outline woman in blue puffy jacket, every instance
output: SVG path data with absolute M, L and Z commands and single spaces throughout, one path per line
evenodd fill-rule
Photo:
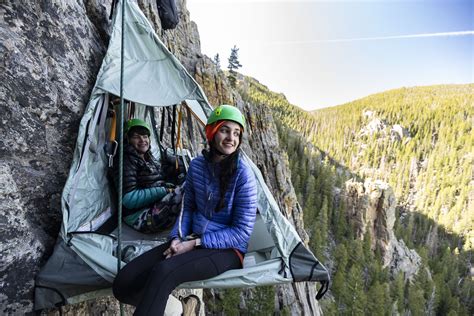
M 210 150 L 204 150 L 203 155 L 193 160 L 187 174 L 184 192 L 183 210 L 170 235 L 170 241 L 149 251 L 130 262 L 118 273 L 113 285 L 114 296 L 122 302 L 137 306 L 135 315 L 163 315 L 169 294 L 181 283 L 211 278 L 228 270 L 241 268 L 255 220 L 257 192 L 255 179 L 252 169 L 238 156 L 246 121 L 238 108 L 228 105 L 221 105 L 211 113 L 206 126 L 206 136 Z

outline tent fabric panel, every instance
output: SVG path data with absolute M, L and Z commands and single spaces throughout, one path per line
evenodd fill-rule
M 251 167 L 255 175 L 257 182 L 257 207 L 263 219 L 270 234 L 273 238 L 275 243 L 286 265 L 288 266 L 288 259 L 292 251 L 301 240 L 295 229 L 281 213 L 279 208 L 273 196 L 269 190 L 258 167 L 252 162 L 248 156 L 244 152 L 243 158 Z
M 106 280 L 112 283 L 117 273 L 117 257 L 114 256 L 114 241 L 112 237 L 91 233 L 83 233 L 79 234 L 74 234 L 73 238 L 70 239 L 71 248 L 99 275 Z M 126 263 L 122 262 L 121 264 L 122 268 Z
M 152 106 L 169 106 L 174 104 L 178 104 L 185 99 L 194 96 L 196 87 L 194 83 L 188 78 L 184 70 L 179 71 L 175 69 L 173 64 L 170 60 L 158 61 L 144 61 L 124 60 L 124 78 L 133 78 L 133 80 L 124 80 L 124 95 L 127 100 Z M 104 68 L 105 72 L 98 84 L 99 87 L 115 95 L 120 95 L 120 65 L 116 61 L 112 61 L 105 59 Z
M 253 230 L 249 240 L 248 245 L 247 252 L 260 251 L 265 251 L 266 249 L 275 247 L 275 244 L 267 229 L 265 224 L 262 219 L 260 214 L 257 214 Z
M 74 159 L 70 174 L 64 188 L 62 196 L 63 214 L 63 238 L 70 232 L 77 230 L 86 223 L 91 221 L 98 216 L 112 205 L 111 199 L 112 195 L 107 178 L 107 166 L 108 160 L 104 148 L 100 144 L 104 144 L 104 127 L 100 123 L 104 124 L 105 120 L 99 120 L 99 115 L 106 115 L 107 104 L 105 95 L 101 95 L 89 102 L 89 106 L 96 107 L 81 122 L 80 131 L 76 147 L 76 151 L 80 154 Z
M 63 302 L 63 297 L 67 299 L 72 296 L 99 289 L 110 287 L 111 283 L 100 276 L 69 247 L 66 244 L 62 239 L 59 238 L 52 255 L 37 275 L 35 281 L 35 310 L 53 307 L 57 304 Z
M 329 281 L 329 275 L 327 270 L 314 256 L 301 242 L 293 252 L 290 257 L 290 270 L 294 280 L 297 281 L 322 281 L 326 282 Z
M 92 95 L 80 123 L 75 149 L 68 177 L 65 184 L 64 188 L 63 188 L 61 204 L 63 219 L 60 235 L 65 241 L 68 231 L 68 224 L 71 220 L 72 224 L 78 221 L 70 218 L 69 213 L 69 197 L 73 186 L 75 174 L 77 173 L 80 164 L 84 146 L 87 139 L 87 132 L 89 123 L 92 118 L 95 111 L 98 106 L 102 101 L 103 95 L 98 94 Z
M 249 287 L 268 285 L 273 285 L 292 282 L 291 276 L 285 277 L 278 272 L 282 269 L 282 261 L 280 257 L 276 259 L 268 260 L 254 266 L 243 269 L 236 269 L 227 271 L 215 277 L 205 280 L 182 283 L 178 288 L 186 288 L 190 289 L 195 288 L 226 288 Z
M 35 301 L 34 310 L 40 310 L 53 307 L 62 305 L 67 303 L 67 299 L 63 296 L 61 292 L 54 288 L 39 287 L 35 287 L 35 291 L 34 296 Z
M 167 106 L 180 103 L 186 99 L 191 99 L 208 102 L 200 87 L 181 64 L 168 50 L 155 33 L 152 26 L 142 12 L 135 1 L 125 1 L 125 19 L 124 76 L 124 97 L 128 100 L 153 106 Z M 108 49 L 98 76 L 96 86 L 116 95 L 120 95 L 120 67 L 121 37 L 122 33 L 121 26 L 121 5 L 118 5 L 116 14 L 114 18 L 112 33 Z

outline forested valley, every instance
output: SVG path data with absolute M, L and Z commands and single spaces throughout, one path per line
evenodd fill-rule
M 306 112 L 288 102 L 284 95 L 273 92 L 252 78 L 244 78 L 239 84 L 238 88 L 245 101 L 269 107 L 277 123 L 280 145 L 286 151 L 292 175 L 292 182 L 304 212 L 305 228 L 310 236 L 309 245 L 318 258 L 331 269 L 332 284 L 329 297 L 321 301 L 323 312 L 328 315 L 391 315 L 395 313 L 417 315 L 474 315 L 472 251 L 474 246 L 473 148 L 474 140 L 474 85 L 448 85 L 397 89 L 377 94 L 347 104 L 311 112 Z M 397 198 L 395 236 L 420 255 L 421 264 L 415 276 L 408 278 L 402 273 L 396 273 L 383 263 L 380 253 L 371 249 L 371 234 L 366 234 L 361 238 L 357 237 L 344 204 L 345 183 L 349 180 L 363 181 L 368 178 L 389 183 Z

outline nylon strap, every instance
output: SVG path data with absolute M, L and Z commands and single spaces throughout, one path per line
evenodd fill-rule
M 179 109 L 178 114 L 178 118 L 177 135 L 176 146 L 176 150 L 181 147 L 181 127 L 182 113 L 181 109 Z M 176 154 L 175 157 L 176 157 L 175 162 L 175 166 L 177 171 L 179 169 L 178 154 Z M 182 154 L 182 149 L 181 152 Z
M 111 11 L 109 16 L 109 20 L 112 20 L 113 16 L 114 10 L 116 3 L 117 0 L 112 0 Z
M 156 113 L 152 107 L 147 107 L 147 111 L 149 112 L 150 119 L 154 128 L 152 128 L 152 132 L 155 138 L 156 138 L 160 153 L 160 158 L 163 157 L 164 153 L 164 149 L 161 143 L 160 138 L 156 129 L 157 124 L 156 123 L 156 118 L 155 113 Z
M 161 118 L 160 135 L 160 145 L 163 140 L 164 131 L 165 121 L 165 115 L 166 109 L 167 108 L 163 107 L 161 112 L 162 114 Z
M 194 127 L 194 126 L 190 109 L 187 105 L 188 104 L 184 103 L 185 105 L 186 113 L 186 117 L 188 129 L 188 135 L 189 139 L 193 139 Z M 195 152 L 196 152 L 192 141 L 188 143 L 190 148 L 194 156 Z
M 175 138 L 176 132 L 176 105 L 173 105 L 173 111 L 171 131 L 171 142 L 173 151 L 176 156 Z
M 103 106 L 101 112 L 102 112 L 100 117 L 98 131 L 98 138 L 97 147 L 101 149 L 104 145 L 106 141 L 106 134 L 105 125 L 107 118 L 108 110 L 108 106 L 104 106 Z M 109 95 L 107 92 L 104 97 L 104 105 L 106 104 L 108 105 L 109 103 Z
M 111 124 L 109 137 L 109 141 L 111 141 L 111 142 L 116 140 L 116 120 L 117 122 L 116 114 L 115 110 L 112 110 L 112 119 Z

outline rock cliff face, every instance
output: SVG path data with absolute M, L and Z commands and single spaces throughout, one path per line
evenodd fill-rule
M 0 296 L 0 314 L 21 314 L 32 310 L 33 287 L 35 274 L 51 251 L 59 230 L 60 216 L 60 194 L 68 172 L 79 121 L 104 52 L 104 41 L 96 25 L 92 23 L 86 4 L 78 2 L 48 1 L 35 2 L 2 1 L 0 8 L 1 22 L 0 105 L 1 109 L 0 140 L 0 207 L 1 211 L 0 242 L 1 255 L 0 282 L 2 289 Z
M 382 255 L 382 258 L 384 267 L 389 267 L 391 272 L 394 273 L 401 271 L 405 273 L 406 278 L 411 278 L 417 273 L 421 263 L 421 259 L 417 253 L 413 250 L 408 248 L 402 240 L 397 240 L 393 229 L 396 215 L 395 211 L 396 201 L 394 194 L 391 188 L 388 184 L 381 181 L 374 181 L 368 178 L 364 183 L 353 181 L 346 182 L 345 195 L 345 202 L 348 207 L 347 212 L 351 223 L 355 229 L 356 237 L 363 239 L 368 231 L 372 237 L 372 250 L 379 250 Z
M 58 234 L 61 219 L 60 206 L 61 191 L 68 173 L 80 120 L 101 63 L 107 44 L 111 0 L 103 0 L 22 2 L 7 0 L 0 4 L 1 17 L 0 112 L 2 123 L 0 127 L 0 205 L 1 212 L 0 245 L 2 263 L 0 267 L 0 314 L 24 314 L 32 311 L 34 277 L 50 254 Z M 212 104 L 235 103 L 247 114 L 249 128 L 245 149 L 262 171 L 283 212 L 287 215 L 305 240 L 306 236 L 303 228 L 302 213 L 292 188 L 286 159 L 279 148 L 275 127 L 268 109 L 243 102 L 239 95 L 230 89 L 225 77 L 200 50 L 200 43 L 196 24 L 190 20 L 185 0 L 178 0 L 177 5 L 181 13 L 181 22 L 175 30 L 162 31 L 154 0 L 137 0 L 140 6 L 169 48 L 202 85 Z M 300 284 L 280 287 L 278 305 L 290 307 L 292 314 L 318 315 L 320 311 L 314 299 L 314 285 Z M 111 298 L 67 308 L 68 314 L 111 312 L 118 307 Z

